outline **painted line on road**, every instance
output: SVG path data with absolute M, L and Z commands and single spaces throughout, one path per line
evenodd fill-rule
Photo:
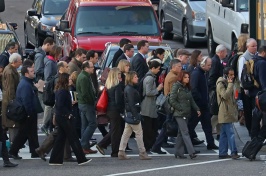
M 141 170 L 137 171 L 126 172 L 122 173 L 119 173 L 107 175 L 104 176 L 115 176 L 124 175 L 137 174 L 147 172 L 151 172 L 153 171 L 162 170 L 176 168 L 191 166 L 200 165 L 208 164 L 213 163 L 221 162 L 231 160 L 233 159 L 221 159 L 219 160 L 208 161 L 195 163 L 188 164 L 176 165 L 172 166 L 162 167 L 150 169 Z

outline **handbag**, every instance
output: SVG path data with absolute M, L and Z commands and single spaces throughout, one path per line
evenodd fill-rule
M 108 95 L 107 90 L 108 89 L 104 88 L 98 101 L 96 106 L 96 110 L 101 113 L 106 113 L 108 104 Z
M 172 137 L 176 137 L 178 132 L 178 125 L 174 117 L 173 118 L 166 121 L 164 125 L 165 125 L 166 133 L 167 136 Z
M 162 109 L 164 104 L 166 100 L 166 95 L 165 97 L 163 93 L 161 93 L 156 99 L 156 105 L 158 109 L 158 110 Z
M 125 122 L 132 125 L 136 125 L 140 123 L 141 119 L 141 115 L 139 113 L 138 116 L 132 116 L 134 115 L 130 112 L 125 111 L 124 118 Z
M 6 115 L 8 119 L 16 122 L 22 122 L 27 119 L 28 116 L 24 106 L 17 100 L 15 99 L 16 100 L 11 100 L 7 106 L 7 110 Z

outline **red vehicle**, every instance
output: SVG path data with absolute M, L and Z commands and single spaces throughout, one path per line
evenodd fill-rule
M 57 42 L 64 46 L 63 52 L 64 56 L 69 56 L 69 54 L 77 48 L 83 48 L 87 50 L 93 49 L 100 53 L 102 53 L 107 42 L 118 43 L 121 38 L 128 38 L 134 43 L 141 40 L 148 40 L 149 42 L 158 44 L 162 42 L 161 32 L 164 31 L 171 32 L 173 28 L 172 23 L 167 20 L 164 24 L 164 28 L 161 30 L 157 17 L 150 0 L 97 0 L 71 0 L 68 8 L 57 26 L 57 31 L 56 38 Z

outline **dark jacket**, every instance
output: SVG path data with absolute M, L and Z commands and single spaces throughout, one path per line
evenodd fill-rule
M 46 53 L 43 49 L 42 51 L 42 47 L 38 47 L 40 48 L 36 48 L 35 51 L 36 52 L 34 60 L 34 69 L 36 77 L 36 81 L 38 81 L 40 79 L 44 80 L 44 59 L 46 55 Z
M 94 87 L 96 92 L 96 96 L 98 96 L 99 88 L 97 76 L 96 70 L 97 72 L 97 67 L 94 67 L 94 71 L 93 74 L 90 75 L 92 80 L 93 84 Z
M 54 59 L 54 58 L 50 56 L 46 56 L 44 59 L 44 80 L 46 81 L 53 76 L 55 76 L 57 73 L 57 63 Z
M 59 116 L 69 116 L 72 112 L 72 105 L 71 96 L 69 91 L 64 89 L 59 90 L 55 91 L 55 114 Z
M 266 58 L 264 58 L 260 56 L 255 56 L 255 57 L 254 61 L 255 59 L 254 72 L 254 77 L 257 82 L 258 82 L 259 86 L 258 90 L 257 91 L 266 89 L 266 76 L 265 78 L 266 74 Z M 253 92 L 256 93 L 258 92 Z
M 199 66 L 194 69 L 194 70 L 191 74 L 190 82 L 192 95 L 196 103 L 200 109 L 201 110 L 207 110 L 210 108 L 208 107 L 209 101 L 208 86 L 207 75 L 206 77 L 207 73 Z
M 137 91 L 137 86 L 127 85 L 125 88 L 124 92 L 125 98 L 125 108 L 127 112 L 131 112 L 134 117 L 140 116 L 140 96 L 138 90 Z
M 127 56 L 126 58 L 125 53 L 124 53 L 122 54 L 121 54 L 119 58 L 117 60 L 115 64 L 115 67 L 117 67 L 121 59 L 122 60 L 127 60 Z
M 190 117 L 191 115 L 191 110 L 199 111 L 199 109 L 195 102 L 193 98 L 190 90 L 179 82 L 176 82 L 173 86 L 171 91 L 170 94 L 170 103 L 173 107 L 174 108 L 174 112 L 173 116 L 182 117 Z
M 211 68 L 209 72 L 208 84 L 209 90 L 216 90 L 216 83 L 218 79 L 218 78 L 223 76 L 223 66 L 220 59 L 219 60 L 219 56 L 215 54 L 213 58 L 212 59 L 212 63 Z
M 192 72 L 196 67 L 195 67 L 192 65 L 188 65 L 187 69 L 185 70 L 191 74 Z
M 6 51 L 4 51 L 0 56 L 0 67 L 4 68 L 9 64 L 9 60 L 10 54 Z
M 122 49 L 120 47 L 118 50 L 114 55 L 112 62 L 112 67 L 116 67 L 116 62 L 120 56 L 124 53 Z M 108 66 L 107 65 L 107 67 L 108 67 Z
M 96 99 L 96 93 L 93 87 L 92 79 L 91 78 L 89 74 L 90 73 L 84 72 L 86 71 L 81 71 L 81 72 L 78 76 L 76 84 L 76 87 L 78 95 L 78 103 L 80 104 L 84 104 L 95 105 Z
M 36 102 L 35 98 L 38 98 L 35 93 L 34 90 L 33 79 L 30 79 L 26 77 L 22 76 L 22 77 L 18 85 L 16 92 L 16 100 L 17 100 L 22 103 L 22 104 L 25 108 L 26 111 L 28 115 L 32 117 L 36 117 L 37 119 L 37 113 L 36 111 L 34 102 Z
M 71 74 L 75 71 L 77 71 L 78 75 L 81 71 L 82 63 L 75 58 L 74 58 L 68 63 L 69 69 L 69 74 Z
M 132 58 L 131 63 L 131 70 L 136 72 L 139 79 L 140 80 L 142 79 L 149 70 L 148 65 L 147 67 L 146 61 L 140 53 L 138 53 Z
M 108 97 L 108 104 L 107 111 L 119 111 L 117 112 L 123 113 L 124 109 L 124 100 L 123 96 L 124 96 L 121 84 L 119 84 L 109 89 L 107 89 Z

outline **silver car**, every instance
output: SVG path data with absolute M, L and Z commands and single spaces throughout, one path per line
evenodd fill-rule
M 172 33 L 163 33 L 163 39 L 173 39 L 173 35 L 175 34 L 179 36 L 183 37 L 183 43 L 185 47 L 189 47 L 194 42 L 206 42 L 207 40 L 206 33 L 205 35 L 206 27 L 205 16 L 206 0 L 161 0 L 159 6 L 159 19 L 162 26 L 164 21 L 168 20 L 172 21 L 173 25 L 173 29 Z

